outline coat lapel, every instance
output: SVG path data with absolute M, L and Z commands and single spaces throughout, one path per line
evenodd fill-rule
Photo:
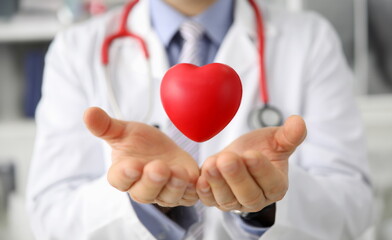
M 225 38 L 217 54 L 215 61 L 229 65 L 237 71 L 237 73 L 241 74 L 253 64 L 257 61 L 257 50 L 256 46 L 254 42 L 255 36 L 253 14 L 251 7 L 244 1 L 235 1 L 236 7 L 235 5 L 234 21 Z

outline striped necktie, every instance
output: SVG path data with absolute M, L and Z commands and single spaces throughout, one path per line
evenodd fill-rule
M 202 26 L 195 22 L 191 21 L 187 21 L 182 24 L 179 31 L 181 36 L 184 41 L 180 55 L 177 63 L 190 63 L 199 66 L 202 64 L 201 55 L 201 40 L 204 34 L 204 30 Z M 176 144 L 189 153 L 195 160 L 199 162 L 199 144 L 189 139 L 184 135 L 170 122 L 168 134 Z M 202 219 L 203 213 L 203 208 L 202 203 L 198 202 L 195 207 L 199 220 L 190 226 L 187 230 L 186 235 L 184 239 L 189 240 L 197 240 L 202 239 L 203 235 L 203 223 Z
M 178 62 L 181 63 L 189 63 L 200 66 L 202 61 L 201 60 L 201 46 L 201 38 L 203 37 L 204 31 L 203 27 L 199 24 L 195 22 L 191 21 L 187 21 L 182 24 L 179 31 L 181 36 L 184 41 Z M 185 136 L 170 122 L 168 131 L 169 130 L 168 134 L 173 140 L 179 146 L 190 154 L 197 162 L 199 159 L 199 144 L 189 139 Z
M 187 21 L 182 24 L 180 28 L 180 34 L 184 41 L 184 42 L 178 62 L 181 63 L 190 63 L 199 66 L 201 65 L 201 40 L 203 36 L 204 32 L 203 27 L 199 24 L 193 21 Z

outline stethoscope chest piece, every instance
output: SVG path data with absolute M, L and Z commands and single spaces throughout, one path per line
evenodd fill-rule
M 268 105 L 264 105 L 263 107 L 252 110 L 249 116 L 249 124 L 252 129 L 256 129 L 266 127 L 272 127 L 281 126 L 283 123 L 283 116 L 281 112 L 276 108 Z

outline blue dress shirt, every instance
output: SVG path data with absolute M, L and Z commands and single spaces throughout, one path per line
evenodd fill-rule
M 202 13 L 191 18 L 183 15 L 162 0 L 150 0 L 150 12 L 152 25 L 161 41 L 164 45 L 168 54 L 169 62 L 171 66 L 177 63 L 183 45 L 183 41 L 178 31 L 182 23 L 190 19 L 200 24 L 206 31 L 201 43 L 201 63 L 204 65 L 213 62 L 216 54 L 223 40 L 233 21 L 233 0 L 219 0 Z
M 234 4 L 233 0 L 218 0 L 204 12 L 194 17 L 187 17 L 180 13 L 162 0 L 150 0 L 150 13 L 152 25 L 165 48 L 167 53 L 170 66 L 177 64 L 183 44 L 183 40 L 179 33 L 179 29 L 182 23 L 191 19 L 204 27 L 205 33 L 202 39 L 200 55 L 202 65 L 213 62 L 215 57 L 222 42 L 233 21 L 233 14 Z M 182 216 L 176 223 L 170 219 L 152 205 L 139 204 L 131 200 L 131 202 L 139 219 L 153 235 L 158 239 L 168 239 L 173 240 L 182 239 L 185 235 L 187 226 L 196 221 L 198 221 L 198 217 L 193 207 L 183 207 L 175 210 L 180 212 Z M 232 215 L 235 220 L 236 224 L 245 231 L 255 236 L 261 236 L 265 231 L 265 229 L 252 227 L 243 222 L 237 215 Z

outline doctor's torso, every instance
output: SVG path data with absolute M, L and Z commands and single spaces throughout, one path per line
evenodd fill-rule
M 145 58 L 139 42 L 130 38 L 116 39 L 110 47 L 109 56 L 110 61 L 107 68 L 114 94 L 125 120 L 134 121 L 144 121 L 149 109 L 152 114 L 146 123 L 158 125 L 164 132 L 169 122 L 160 100 L 159 90 L 161 79 L 169 67 L 168 59 L 164 48 L 151 26 L 148 14 L 148 1 L 141 1 L 132 12 L 128 20 L 128 27 L 141 36 L 146 42 L 151 57 L 149 63 Z M 312 15 L 298 17 L 294 15 L 288 17 L 277 10 L 263 6 L 265 29 L 267 83 L 271 104 L 280 109 L 285 117 L 294 114 L 301 114 L 302 96 L 306 89 L 303 73 L 307 47 L 311 44 L 307 35 L 311 35 L 314 30 L 311 25 Z M 258 50 L 253 9 L 244 1 L 237 1 L 234 13 L 234 21 L 216 55 L 215 62 L 225 63 L 235 69 L 241 78 L 243 89 L 243 97 L 239 111 L 230 124 L 218 135 L 213 139 L 201 145 L 201 159 L 214 153 L 242 134 L 251 130 L 248 121 L 250 111 L 263 105 L 260 99 Z M 101 50 L 103 42 L 107 36 L 117 30 L 121 13 L 120 9 L 111 12 L 106 15 L 79 25 L 65 32 L 63 36 L 69 45 L 64 47 L 74 52 L 74 68 L 78 74 L 89 105 L 99 106 L 113 115 L 113 110 L 108 101 L 107 80 L 105 74 L 105 69 L 101 62 Z M 151 69 L 152 78 L 149 77 L 149 64 Z M 300 29 L 295 21 L 302 24 Z

